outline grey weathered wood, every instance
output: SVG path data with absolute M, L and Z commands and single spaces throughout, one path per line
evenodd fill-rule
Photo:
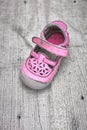
M 26 0 L 26 2 L 19 0 L 0 0 L 0 130 L 87 130 L 87 59 L 87 22 L 87 1 L 85 0 L 53 0 L 54 1 L 48 0 Z M 57 75 L 52 83 L 51 87 L 44 90 L 38 91 L 32 90 L 24 86 L 21 82 L 19 76 L 20 68 L 23 63 L 29 54 L 30 50 L 34 45 L 31 41 L 32 36 L 35 35 L 39 36 L 41 29 L 48 23 L 56 19 L 65 21 L 67 23 L 71 41 L 69 49 L 70 53 L 69 57 L 63 60 Z

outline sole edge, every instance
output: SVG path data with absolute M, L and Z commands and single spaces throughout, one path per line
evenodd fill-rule
M 23 72 L 20 72 L 20 77 L 23 82 L 27 87 L 37 90 L 43 89 L 49 86 L 51 84 L 49 83 L 42 83 L 34 80 L 25 75 Z

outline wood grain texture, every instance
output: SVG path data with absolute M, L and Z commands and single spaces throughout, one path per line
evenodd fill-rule
M 0 130 L 87 130 L 87 12 L 87 0 L 27 0 L 0 0 Z M 38 91 L 32 90 L 28 88 L 21 83 L 19 76 L 20 68 L 23 63 L 29 54 L 30 50 L 34 45 L 31 41 L 32 36 L 36 35 L 39 36 L 41 30 L 45 25 L 54 20 L 62 20 L 66 22 L 68 26 L 68 28 L 70 35 L 70 45 L 69 49 L 70 53 L 69 57 L 63 60 L 58 73 L 50 87 L 44 90 Z

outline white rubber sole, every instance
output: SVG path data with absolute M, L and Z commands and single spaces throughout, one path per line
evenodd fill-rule
M 34 89 L 38 90 L 43 89 L 49 86 L 51 84 L 49 83 L 43 83 L 33 80 L 27 76 L 22 72 L 20 72 L 20 77 L 24 84 L 29 87 L 33 89 Z

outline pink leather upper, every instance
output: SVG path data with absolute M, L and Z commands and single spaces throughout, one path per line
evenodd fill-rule
M 62 44 L 58 45 L 55 45 L 47 41 L 44 36 L 44 30 L 47 26 L 45 27 L 41 33 L 40 38 L 36 37 L 34 37 L 33 36 L 32 41 L 35 43 L 40 47 L 43 49 L 43 48 L 49 52 L 56 55 L 57 56 L 59 56 L 59 59 L 55 61 L 50 60 L 46 55 L 40 52 L 36 53 L 33 49 L 31 52 L 30 56 L 22 67 L 22 72 L 26 74 L 29 77 L 34 80 L 45 83 L 51 82 L 51 81 L 56 73 L 61 62 L 63 58 L 63 57 L 67 57 L 69 53 L 67 49 L 67 47 L 69 44 L 69 35 L 67 31 L 67 27 L 65 23 L 61 21 L 53 21 L 53 22 L 48 25 L 57 25 L 63 32 L 65 36 L 65 40 Z M 50 67 L 51 66 L 53 67 Z
M 25 64 L 27 69 L 35 75 L 39 76 L 44 77 L 48 76 L 51 72 L 52 70 L 47 63 L 48 62 L 44 62 L 45 56 L 46 55 L 40 54 L 38 55 L 38 59 L 36 58 L 29 58 L 31 57 L 28 58 L 26 63 Z

